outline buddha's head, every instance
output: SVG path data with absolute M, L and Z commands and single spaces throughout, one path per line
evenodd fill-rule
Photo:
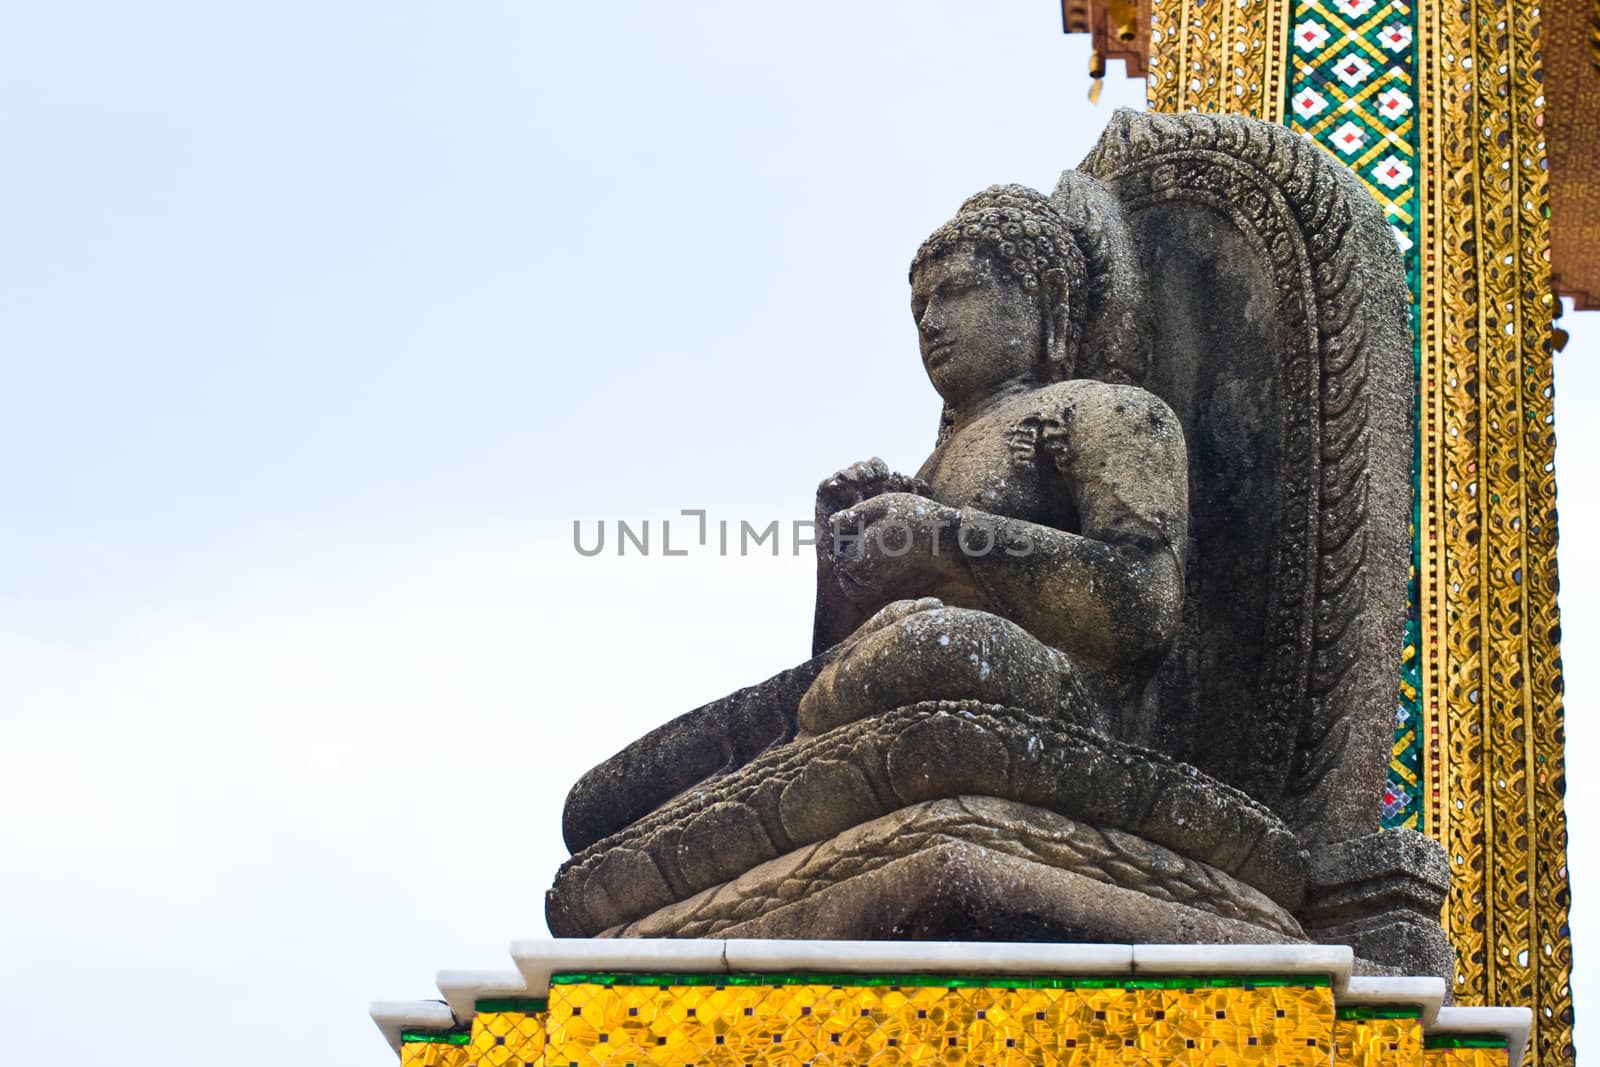
M 955 218 L 934 232 L 919 249 L 911 267 L 912 302 L 924 365 L 935 387 L 949 405 L 958 405 L 1014 381 L 1054 382 L 1073 376 L 1085 315 L 1086 268 L 1084 256 L 1070 235 L 1067 221 L 1047 196 L 1019 185 L 995 186 L 965 200 Z

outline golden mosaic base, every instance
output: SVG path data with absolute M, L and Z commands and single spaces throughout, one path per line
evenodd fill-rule
M 1421 1022 L 1398 1012 L 1337 1013 L 1330 985 L 1281 983 L 1207 985 L 1203 978 L 1133 984 L 1061 981 L 1052 988 L 930 984 L 834 984 L 804 978 L 767 982 L 764 978 L 688 984 L 643 984 L 590 980 L 553 984 L 546 1006 L 481 1003 L 467 1035 L 404 1035 L 401 1067 L 739 1067 L 743 1065 L 956 1064 L 993 1067 L 1171 1064 L 1192 1067 L 1359 1064 L 1363 1067 L 1506 1067 L 1505 1047 L 1424 1047 Z

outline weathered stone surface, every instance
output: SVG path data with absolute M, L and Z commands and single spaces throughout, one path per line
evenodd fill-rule
M 1188 766 L 1049 716 L 977 703 L 929 702 L 882 713 L 769 751 L 739 770 L 686 793 L 631 826 L 577 854 L 563 867 L 547 900 L 547 920 L 557 936 L 588 936 L 641 918 L 661 907 L 722 884 L 757 865 L 921 802 L 975 794 L 1013 800 L 1105 828 L 1129 833 L 1215 868 L 1292 910 L 1302 897 L 1306 860 L 1296 839 L 1268 809 Z
M 1318 850 L 1311 867 L 1305 899 L 1297 913 L 1310 939 L 1327 944 L 1350 944 L 1361 957 L 1414 974 L 1432 974 L 1445 979 L 1447 992 L 1454 987 L 1454 952 L 1438 920 L 1449 886 L 1449 862 L 1443 845 L 1412 830 L 1399 829 L 1347 840 Z
M 794 737 L 797 702 L 832 655 L 823 654 L 757 685 L 742 689 L 664 724 L 584 775 L 568 794 L 563 815 L 563 835 L 569 850 L 576 852 L 630 824 L 693 785 L 742 766 L 760 752 Z
M 987 612 L 947 607 L 934 597 L 913 601 L 898 601 L 883 609 L 834 650 L 836 658 L 820 672 L 799 703 L 798 723 L 801 733 L 815 735 L 875 713 L 932 699 L 1006 703 L 1079 722 L 1095 717 L 1099 708 L 1083 690 L 1074 664 L 1057 650 L 1038 641 L 1012 621 Z
M 1376 831 L 1388 757 L 1407 572 L 1413 382 L 1406 289 L 1398 250 L 1383 214 L 1349 171 L 1288 130 L 1247 119 L 1119 113 L 1080 169 L 1111 190 L 1133 235 L 1150 289 L 1152 359 L 1143 383 L 1177 412 L 1189 444 L 1191 504 L 1184 621 L 1155 684 L 1146 743 L 1190 761 L 1275 808 L 1311 846 Z
M 1424 917 L 1437 917 L 1448 891 L 1450 874 L 1448 857 L 1442 844 L 1411 829 L 1398 829 L 1355 838 L 1317 850 L 1309 871 L 1306 897 L 1300 911 L 1307 921 L 1322 924 L 1372 914 L 1376 903 L 1381 903 L 1381 910 L 1407 910 Z
M 1300 926 L 1287 911 L 1260 892 L 1215 869 L 1132 834 L 1094 826 L 1032 806 L 990 797 L 965 796 L 915 804 L 754 868 L 738 878 L 624 926 L 605 931 L 604 936 L 649 937 L 796 936 L 851 939 L 898 936 L 909 921 L 927 936 L 1030 938 L 1120 942 L 1163 928 L 1175 943 L 1304 941 Z M 1016 889 L 995 896 L 974 890 L 1000 879 Z
M 1358 957 L 1357 974 L 1417 975 L 1437 976 L 1445 980 L 1446 1003 L 1453 1002 L 1453 979 L 1456 973 L 1454 951 L 1437 917 L 1422 918 L 1410 913 L 1390 913 L 1323 927 L 1307 928 L 1307 938 L 1319 944 L 1350 945 Z
M 1198 921 L 1218 940 L 1289 928 L 1173 898 L 1164 868 L 1043 856 L 1019 815 L 903 856 L 884 838 L 850 836 L 904 809 L 978 795 L 1013 801 L 1199 864 L 1295 913 L 1311 935 L 1360 939 L 1370 968 L 1434 959 L 1433 868 L 1416 856 L 1379 871 L 1360 865 L 1346 846 L 1378 830 L 1407 567 L 1412 384 L 1406 285 L 1387 220 L 1347 170 L 1286 129 L 1234 116 L 1117 113 L 1094 152 L 1049 195 L 1001 185 L 973 196 L 918 249 L 909 281 L 923 367 L 944 402 L 935 449 L 913 477 L 873 459 L 843 468 L 820 485 L 815 660 L 670 723 L 587 775 L 570 797 L 564 828 L 574 855 L 547 900 L 551 928 L 567 935 L 682 921 L 684 930 L 734 921 L 715 909 L 764 903 L 729 929 L 930 931 L 961 919 L 993 928 L 1160 941 Z M 773 875 L 878 840 L 880 861 L 833 881 Z M 1318 874 L 1305 904 L 1305 847 Z M 1218 882 L 1216 901 L 1239 903 L 1232 882 Z

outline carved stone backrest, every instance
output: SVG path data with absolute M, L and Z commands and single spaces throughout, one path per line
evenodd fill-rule
M 1191 510 L 1184 626 L 1149 695 L 1140 741 L 1186 759 L 1270 805 L 1311 845 L 1375 831 L 1393 723 L 1408 563 L 1413 380 L 1407 289 L 1398 251 L 1380 208 L 1347 171 L 1312 143 L 1277 126 L 1233 116 L 1160 116 L 1120 110 L 1080 169 L 1114 193 L 1144 273 L 1150 358 L 1143 384 L 1168 402 L 1183 421 L 1190 450 Z M 1083 179 L 1069 172 L 1058 195 L 1070 198 Z

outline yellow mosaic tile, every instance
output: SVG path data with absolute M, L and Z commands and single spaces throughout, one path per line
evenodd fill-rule
M 401 1049 L 400 1060 L 401 1067 L 465 1067 L 469 1063 L 467 1046 L 424 1042 L 404 1042 Z
M 540 1015 L 511 1011 L 480 1012 L 474 1017 L 467 1063 L 480 1067 L 543 1067 L 546 1041 L 544 1022 Z
M 551 990 L 545 1065 L 556 1067 L 737 1067 L 744 1065 L 970 1065 L 974 1067 L 1033 1067 L 1042 1063 L 1089 1067 L 1158 1063 L 1192 1067 L 1330 1067 L 1333 1061 L 1334 1011 L 1329 988 L 1286 986 L 1173 989 L 1050 989 L 920 986 L 794 984 L 726 986 L 558 985 Z
M 1507 1067 L 1507 1053 L 1504 1048 L 1467 1048 L 1429 1048 L 1425 1050 L 1425 1067 Z
M 400 1067 L 936 1067 L 1465 1067 L 1506 1067 L 1504 1046 L 1480 1037 L 1435 1037 L 1425 1041 L 1419 1019 L 1398 1009 L 1348 1009 L 1337 1018 L 1330 987 L 1289 985 L 1181 985 L 1185 978 L 1136 988 L 1086 981 L 1082 988 L 1041 988 L 982 985 L 907 984 L 830 985 L 828 979 L 730 980 L 734 985 L 680 978 L 681 984 L 645 984 L 636 979 L 586 981 L 555 985 L 546 1012 L 534 1011 L 538 1003 L 501 1001 L 476 1014 L 469 1033 L 402 1042 Z
M 1412 1016 L 1401 1018 L 1338 1018 L 1335 1027 L 1335 1064 L 1344 1067 L 1425 1067 L 1422 1029 L 1420 1019 Z

